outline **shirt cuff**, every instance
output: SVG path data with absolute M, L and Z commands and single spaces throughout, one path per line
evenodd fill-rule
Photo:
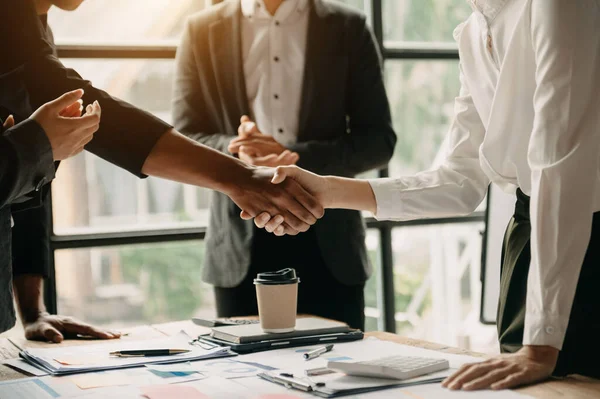
M 388 220 L 397 218 L 400 211 L 399 193 L 392 189 L 391 178 L 382 178 L 378 179 L 372 179 L 368 180 L 375 196 L 377 206 L 377 210 L 374 217 L 379 220 Z
M 555 315 L 536 313 L 526 313 L 525 317 L 525 321 L 523 341 L 523 345 L 547 346 L 551 346 L 559 350 L 563 349 L 562 348 L 568 325 L 569 319 Z

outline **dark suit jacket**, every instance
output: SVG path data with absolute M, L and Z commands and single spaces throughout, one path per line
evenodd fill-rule
M 32 0 L 0 0 L 0 9 L 5 17 L 0 24 L 0 38 L 3 50 L 0 54 L 0 74 L 15 73 L 14 78 L 23 96 L 0 96 L 0 108 L 7 110 L 22 119 L 28 117 L 31 111 L 68 91 L 80 88 L 85 89 L 84 102 L 90 103 L 97 99 L 102 107 L 102 117 L 100 128 L 85 149 L 143 178 L 141 170 L 148 155 L 158 140 L 171 126 L 148 113 L 138 109 L 127 103 L 112 97 L 105 92 L 93 87 L 91 83 L 81 78 L 74 70 L 64 67 L 54 54 L 54 45 L 39 20 Z M 10 210 L 5 206 L 0 208 L 0 332 L 14 323 L 14 314 L 10 289 L 12 277 L 10 242 Z M 14 270 L 17 273 L 38 273 L 40 265 L 25 263 L 25 269 Z M 40 205 L 45 191 L 40 189 L 30 195 Z M 33 243 L 41 230 L 32 231 L 29 236 Z M 47 245 L 47 240 L 43 242 L 41 237 L 37 245 Z M 40 218 L 40 228 L 46 228 Z M 29 229 L 22 224 L 26 235 Z M 32 247 L 28 250 L 32 253 L 36 250 Z
M 396 141 L 384 86 L 378 49 L 363 15 L 337 3 L 320 0 L 313 0 L 311 4 L 298 142 L 290 148 L 301 156 L 298 165 L 320 174 L 350 176 L 385 165 L 392 156 Z M 229 0 L 191 17 L 187 24 L 178 50 L 174 102 L 174 122 L 179 131 L 202 143 L 224 152 L 237 131 L 241 114 L 250 114 L 242 66 L 240 26 L 241 9 L 239 0 Z M 242 281 L 249 269 L 253 227 L 252 222 L 241 220 L 236 205 L 223 194 L 215 193 L 212 201 L 210 227 L 207 235 L 204 274 L 205 281 L 220 287 L 234 287 Z M 314 227 L 323 258 L 334 276 L 342 283 L 352 285 L 364 282 L 371 272 L 364 241 L 365 237 L 364 223 L 359 212 L 340 210 L 328 210 L 323 218 Z

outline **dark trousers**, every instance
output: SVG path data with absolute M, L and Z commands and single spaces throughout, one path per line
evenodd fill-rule
M 258 315 L 256 295 L 253 281 L 257 273 L 278 270 L 288 267 L 295 268 L 300 280 L 298 298 L 298 313 L 314 315 L 344 322 L 354 328 L 364 329 L 364 283 L 354 286 L 346 286 L 336 280 L 330 272 L 321 255 L 314 230 L 294 236 L 277 237 L 261 229 L 255 229 L 250 266 L 247 276 L 237 287 L 229 288 L 214 287 L 218 317 L 227 317 Z
M 580 374 L 600 378 L 600 368 L 598 361 L 600 354 L 600 218 L 600 212 L 594 214 L 591 237 L 581 271 L 565 339 L 554 374 L 560 376 L 571 374 Z M 502 352 L 515 352 L 522 347 L 526 302 L 528 273 L 531 259 L 530 244 L 531 227 L 529 213 L 529 198 L 518 189 L 515 213 L 507 229 L 504 242 L 498 315 L 498 332 Z

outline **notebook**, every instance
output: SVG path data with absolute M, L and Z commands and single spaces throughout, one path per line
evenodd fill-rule
M 212 329 L 211 337 L 236 344 L 256 342 L 268 340 L 293 338 L 306 336 L 339 333 L 347 333 L 352 331 L 347 324 L 340 322 L 316 318 L 301 318 L 296 321 L 296 327 L 293 332 L 285 333 L 265 333 L 259 324 L 254 324 L 231 326 L 216 327 Z

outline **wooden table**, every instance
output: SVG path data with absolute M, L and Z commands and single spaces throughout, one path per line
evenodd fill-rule
M 577 376 L 573 376 L 560 380 L 554 380 L 528 387 L 519 389 L 518 392 L 540 399 L 600 399 L 600 381 Z M 175 334 L 183 330 L 190 336 L 195 336 L 208 332 L 208 329 L 194 325 L 191 321 L 185 321 L 147 326 L 142 326 L 123 330 L 128 334 L 121 339 L 126 340 L 134 340 L 158 338 Z M 461 354 L 484 358 L 486 355 L 419 340 L 401 337 L 397 335 L 383 332 L 372 332 L 365 335 L 388 341 L 454 354 Z M 17 346 L 38 347 L 44 347 L 54 344 L 27 341 L 20 337 L 0 338 L 0 360 L 18 357 L 18 351 Z M 26 376 L 4 365 L 0 365 L 0 381 L 22 378 Z M 71 341 L 65 341 L 64 345 L 87 345 L 96 341 Z

